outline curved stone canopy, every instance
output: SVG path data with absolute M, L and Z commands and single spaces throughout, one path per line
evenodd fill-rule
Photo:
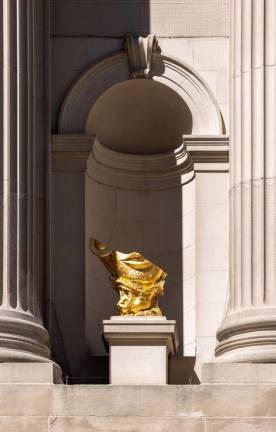
M 171 100 L 182 99 L 183 125 L 192 135 L 218 135 L 222 133 L 222 123 L 221 114 L 217 103 L 209 87 L 195 71 L 189 66 L 180 61 L 159 53 L 154 53 L 152 59 L 152 66 L 151 75 L 154 82 L 167 87 L 166 97 L 164 89 L 160 90 L 160 96 L 166 99 L 170 91 L 174 95 Z M 117 85 L 128 86 L 133 85 L 130 91 L 135 92 L 134 86 L 143 84 L 133 84 L 126 52 L 121 52 L 99 62 L 88 69 L 73 85 L 69 90 L 65 98 L 60 112 L 59 123 L 59 134 L 87 134 L 86 127 L 89 123 L 88 118 L 99 98 L 104 97 L 104 93 L 109 90 L 113 93 L 112 87 Z M 154 90 L 153 83 L 144 85 L 151 86 L 151 94 Z M 189 123 L 188 119 L 190 115 L 193 120 Z M 143 82 L 148 81 L 143 78 Z M 90 131 L 90 125 L 87 130 Z
M 100 96 L 92 108 L 88 116 L 86 126 L 86 133 L 96 135 L 101 143 L 109 149 L 123 153 L 134 154 L 155 154 L 169 152 L 180 146 L 183 140 L 182 135 L 192 133 L 192 115 L 187 105 L 177 92 L 161 83 L 146 79 L 133 79 L 114 85 Z

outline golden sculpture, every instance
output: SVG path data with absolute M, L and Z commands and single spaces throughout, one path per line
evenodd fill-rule
M 164 282 L 167 275 L 163 270 L 152 263 L 145 258 L 139 253 L 135 252 L 128 254 L 116 251 L 109 251 L 107 247 L 99 241 L 91 239 L 89 245 L 92 253 L 99 257 L 111 275 L 110 279 L 112 283 L 112 287 L 118 291 L 120 298 L 117 305 L 117 309 L 120 315 L 153 316 L 163 315 L 158 305 L 158 296 L 164 294 Z

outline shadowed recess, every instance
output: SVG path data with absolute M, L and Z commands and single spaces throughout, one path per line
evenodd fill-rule
M 181 97 L 175 91 L 163 84 L 152 80 L 141 80 L 137 79 L 122 82 L 113 86 L 102 94 L 98 99 L 89 114 L 86 126 L 87 133 L 96 135 L 104 146 L 112 150 L 124 153 L 141 155 L 156 154 L 172 151 L 182 144 L 182 134 L 190 134 L 192 130 L 192 116 L 188 107 Z

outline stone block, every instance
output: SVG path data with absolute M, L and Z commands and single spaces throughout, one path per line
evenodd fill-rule
M 213 172 L 212 174 L 204 172 L 200 172 L 202 173 L 197 173 L 196 188 L 196 199 L 198 204 L 227 204 L 229 199 L 228 195 L 229 187 L 229 174 L 225 173 Z
M 57 38 L 53 39 L 52 46 L 52 64 L 55 69 L 68 70 L 81 70 L 87 65 L 88 57 L 87 53 L 88 49 L 88 40 L 85 38 L 75 38 Z
M 187 38 L 159 38 L 159 44 L 163 53 L 168 54 L 177 58 L 183 61 L 193 67 L 193 39 Z
M 223 320 L 224 314 L 224 304 L 217 303 L 213 303 L 197 303 L 197 315 L 198 313 L 197 322 L 197 337 L 214 337 L 217 329 L 220 325 Z
M 103 335 L 109 347 L 110 357 L 110 384 L 152 384 L 166 384 L 168 379 L 168 355 L 176 352 L 178 345 L 178 341 L 176 331 L 175 321 L 169 321 L 164 317 L 143 317 L 115 316 L 108 320 L 103 321 Z
M 196 248 L 195 244 L 192 244 L 184 249 L 183 250 L 183 259 L 182 276 L 184 281 L 185 281 L 193 277 L 196 273 L 196 261 L 195 256 L 196 252 Z
M 196 361 L 195 370 L 201 381 L 202 364 L 204 363 L 211 362 L 213 358 L 216 345 L 217 341 L 216 342 L 216 337 L 215 335 L 213 336 L 197 336 L 196 339 Z
M 212 211 L 207 205 L 202 206 L 198 209 L 197 216 L 198 225 L 197 228 L 198 241 L 197 258 L 197 266 L 200 271 L 207 271 L 213 270 L 217 271 L 222 270 L 227 270 L 229 265 L 228 246 L 228 231 L 223 232 L 223 226 L 228 227 L 228 217 L 227 206 L 219 212 Z M 204 218 L 210 221 L 210 226 L 205 229 L 202 225 L 206 223 L 203 222 Z M 216 230 L 215 225 L 219 227 L 220 234 L 215 234 Z M 214 217 L 214 218 L 211 224 L 211 218 Z
M 215 38 L 211 39 L 196 39 L 194 43 L 194 65 L 195 69 L 200 70 L 227 70 L 229 65 L 229 41 L 227 38 L 221 39 Z
M 230 383 L 251 384 L 258 383 L 276 383 L 276 363 L 234 363 L 214 362 L 212 363 L 206 363 L 202 365 L 202 370 L 201 383 L 213 383 L 217 384 Z
M 196 314 L 196 309 L 195 308 L 189 310 L 185 312 L 184 317 L 184 342 L 189 345 L 189 349 L 192 349 L 191 348 L 190 344 L 194 343 L 194 346 L 193 351 L 187 351 L 186 350 L 185 355 L 195 355 L 195 351 L 196 349 L 195 344 L 195 340 L 196 336 L 195 334 Z
M 48 432 L 48 417 L 24 417 L 26 416 L 18 417 L 12 417 L 6 416 L 8 417 L 0 417 L 0 430 L 4 432 Z
M 207 419 L 205 432 L 222 432 L 220 431 L 227 432 L 274 432 L 276 429 L 276 419 L 260 418 L 248 418 L 244 419 L 230 418 L 225 419 Z
M 59 367 L 52 362 L 38 363 L 32 363 L 0 363 L 0 384 L 14 384 L 21 383 L 44 384 L 50 384 L 57 383 L 61 381 L 61 372 Z
M 202 270 L 197 273 L 197 299 L 199 303 L 206 304 L 212 303 L 217 304 L 222 304 L 224 309 L 227 304 L 227 292 L 228 288 L 229 276 L 227 270 Z M 203 317 L 204 320 L 207 317 Z

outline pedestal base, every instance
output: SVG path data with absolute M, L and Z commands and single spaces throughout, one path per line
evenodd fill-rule
M 178 343 L 175 321 L 169 321 L 164 317 L 133 317 L 129 316 L 125 317 L 115 316 L 108 320 L 103 321 L 103 332 L 104 338 L 108 345 L 110 358 L 110 384 L 166 384 L 168 373 L 168 355 L 177 351 Z
M 201 383 L 222 384 L 255 384 L 276 383 L 276 363 L 218 363 L 206 363 L 202 365 Z
M 0 307 L 0 326 L 1 330 L 0 337 L 0 364 L 12 362 L 16 363 L 27 362 L 35 363 L 38 362 L 50 362 L 49 337 L 47 330 L 43 326 L 38 318 L 31 314 L 18 309 Z
M 229 314 L 217 332 L 217 337 L 218 343 L 215 352 L 217 362 L 241 363 L 245 362 L 250 363 L 276 363 L 276 307 L 256 307 Z
M 0 384 L 52 384 L 56 383 L 57 384 L 62 383 L 61 376 L 61 370 L 59 366 L 53 362 L 49 361 L 44 363 L 40 362 L 16 363 L 11 362 L 9 363 L 0 363 Z

